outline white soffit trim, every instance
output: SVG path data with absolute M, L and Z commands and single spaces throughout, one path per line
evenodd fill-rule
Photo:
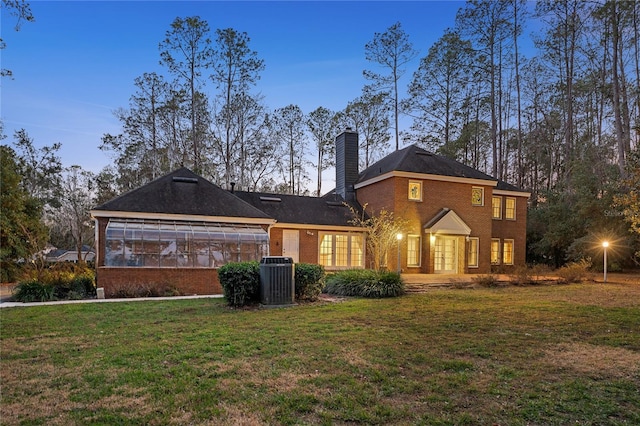
M 104 210 L 91 210 L 90 213 L 93 218 L 105 217 L 112 218 L 142 219 L 157 220 L 192 221 L 225 223 L 244 224 L 263 224 L 270 225 L 276 222 L 274 219 L 264 218 L 256 218 L 217 216 L 188 215 L 139 212 L 108 211 Z
M 528 192 L 502 190 L 494 189 L 493 191 L 493 195 L 515 196 L 530 198 L 531 193 Z
M 274 228 L 299 229 L 305 229 L 323 231 L 340 231 L 365 232 L 364 228 L 353 226 L 339 226 L 323 225 L 309 224 L 287 223 L 278 222 L 271 226 Z
M 413 179 L 440 181 L 456 183 L 464 183 L 476 185 L 490 186 L 493 187 L 497 186 L 497 181 L 471 178 L 457 177 L 440 175 L 416 173 L 415 172 L 391 171 L 363 182 L 357 184 L 353 187 L 357 189 L 385 180 L 394 177 L 403 177 Z
M 426 233 L 436 234 L 459 235 L 470 235 L 471 229 L 453 210 L 449 210 L 442 218 L 429 228 L 425 228 Z

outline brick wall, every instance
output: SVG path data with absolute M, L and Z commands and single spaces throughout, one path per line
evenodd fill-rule
M 422 259 L 420 268 L 406 268 L 406 241 L 402 245 L 402 269 L 407 272 L 426 273 L 433 273 L 433 250 L 429 235 L 424 232 L 423 226 L 443 208 L 448 208 L 454 211 L 471 229 L 471 237 L 478 237 L 480 242 L 479 253 L 479 266 L 470 270 L 464 265 L 459 265 L 459 272 L 486 273 L 491 271 L 490 256 L 490 248 L 492 227 L 491 216 L 491 204 L 492 186 L 472 185 L 468 183 L 461 183 L 430 180 L 422 180 L 423 193 L 421 201 L 412 201 L 408 199 L 408 188 L 409 180 L 421 180 L 402 177 L 395 177 L 358 189 L 357 200 L 363 205 L 368 202 L 367 212 L 378 211 L 383 208 L 393 211 L 395 215 L 407 219 L 409 223 L 408 233 L 422 236 Z M 479 186 L 484 188 L 484 206 L 473 206 L 471 202 L 471 186 Z M 389 256 L 389 268 L 395 271 L 397 260 L 396 256 Z M 464 254 L 468 246 L 464 241 Z
M 274 227 L 270 230 L 269 243 L 269 256 L 282 256 L 283 229 Z
M 272 227 L 270 233 L 270 256 L 282 256 L 283 229 L 297 230 L 299 234 L 299 262 L 318 264 L 318 247 L 319 242 L 318 238 L 319 232 L 317 229 L 304 229 L 286 228 Z
M 121 291 L 132 291 L 137 288 L 146 289 L 155 289 L 157 293 L 164 294 L 165 290 L 176 289 L 183 295 L 210 295 L 223 293 L 219 281 L 216 269 L 208 268 L 142 268 L 108 267 L 101 266 L 97 268 L 97 287 L 104 287 L 106 298 L 115 297 Z
M 501 194 L 503 205 L 503 219 L 492 219 L 492 237 L 501 239 L 501 246 L 504 239 L 514 239 L 514 266 L 502 265 L 502 267 L 508 269 L 520 265 L 525 265 L 526 261 L 526 231 L 527 209 L 527 197 L 516 197 L 516 220 L 508 220 L 504 218 L 504 203 L 505 196 Z
M 306 263 L 317 264 L 319 259 L 318 251 L 319 249 L 319 231 L 317 230 L 303 229 L 299 231 L 300 235 L 299 243 L 299 254 L 300 262 Z

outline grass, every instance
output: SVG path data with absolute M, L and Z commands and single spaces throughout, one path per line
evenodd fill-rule
M 559 286 L 514 287 L 466 290 L 444 289 L 392 299 L 350 299 L 340 302 L 307 304 L 285 309 L 232 310 L 221 299 L 209 299 L 64 305 L 3 309 L 0 313 L 0 373 L 1 385 L 0 416 L 3 424 L 145 424 L 377 424 L 482 425 L 486 424 L 533 425 L 573 424 L 590 425 L 640 424 L 640 285 L 576 284 Z

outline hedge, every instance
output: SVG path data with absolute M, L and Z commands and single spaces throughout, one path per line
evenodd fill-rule
M 355 296 L 371 298 L 377 298 L 394 297 L 399 296 L 405 293 L 404 283 L 399 274 L 395 272 L 379 271 L 364 269 L 354 269 L 337 272 L 327 276 L 324 291 L 330 294 L 345 296 Z

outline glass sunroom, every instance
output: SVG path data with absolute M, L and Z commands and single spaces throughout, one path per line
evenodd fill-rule
M 230 262 L 259 260 L 268 254 L 268 234 L 262 227 L 254 225 L 243 225 L 223 223 L 125 219 L 112 219 L 108 222 L 105 232 L 105 267 L 201 268 L 216 268 Z

